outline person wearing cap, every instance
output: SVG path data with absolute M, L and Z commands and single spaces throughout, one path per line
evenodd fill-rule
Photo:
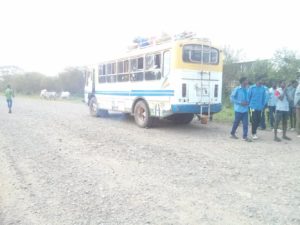
M 247 78 L 243 77 L 239 80 L 240 82 L 240 86 L 236 87 L 232 92 L 230 96 L 230 101 L 234 104 L 234 108 L 235 116 L 231 132 L 231 138 L 235 139 L 239 139 L 238 138 L 235 133 L 239 125 L 240 121 L 242 121 L 243 127 L 243 140 L 251 143 L 251 139 L 248 138 L 248 94 L 247 90 L 248 86 L 248 82 Z
M 14 93 L 13 90 L 12 90 L 10 85 L 7 85 L 7 87 L 4 93 L 6 98 L 7 104 L 9 111 L 7 112 L 12 113 L 12 98 L 14 97 Z
M 277 135 L 277 131 L 279 123 L 282 121 L 282 138 L 286 140 L 291 140 L 291 138 L 287 137 L 286 133 L 287 131 L 287 126 L 289 114 L 289 104 L 287 96 L 287 90 L 285 81 L 281 81 L 279 84 L 279 88 L 275 91 L 275 95 L 277 99 L 276 104 L 275 120 L 274 133 L 274 141 L 280 142 L 281 140 Z
M 298 80 L 299 85 L 298 83 L 298 85 L 295 92 L 294 101 L 294 105 L 296 113 L 296 124 L 295 128 L 296 126 L 297 137 L 299 137 L 300 139 L 300 77 Z
M 252 139 L 254 140 L 258 139 L 257 133 L 257 129 L 260 123 L 263 108 L 265 107 L 266 101 L 266 89 L 263 87 L 262 82 L 262 76 L 258 76 L 256 79 L 256 84 L 255 84 L 251 86 L 250 87 L 248 91 L 249 105 L 250 115 L 250 119 L 252 126 Z

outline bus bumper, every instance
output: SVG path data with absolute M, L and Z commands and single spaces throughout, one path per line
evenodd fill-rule
M 202 108 L 202 113 L 206 114 L 207 112 L 208 114 L 209 105 L 205 105 L 189 104 L 174 104 L 170 106 L 173 113 L 187 113 L 200 114 L 201 112 L 201 106 Z M 221 111 L 222 109 L 222 104 L 220 103 L 216 104 L 210 104 L 210 113 L 216 113 Z

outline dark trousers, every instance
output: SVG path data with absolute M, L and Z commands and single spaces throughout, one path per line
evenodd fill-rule
M 255 135 L 257 133 L 257 129 L 260 123 L 261 117 L 261 111 L 259 110 L 250 110 L 250 116 L 252 127 L 252 135 Z
M 261 113 L 260 128 L 262 129 L 266 129 L 265 114 L 265 108 L 261 111 L 263 113 Z
M 243 113 L 239 112 L 235 112 L 235 118 L 233 124 L 233 126 L 231 131 L 231 135 L 234 135 L 239 125 L 240 121 L 242 121 L 243 127 L 243 138 L 247 138 L 248 134 L 248 112 Z
M 274 133 L 276 138 L 277 134 L 277 130 L 280 122 L 282 121 L 283 136 L 286 136 L 287 128 L 287 120 L 288 122 L 289 112 L 287 111 L 282 111 L 276 110 L 275 117 L 275 122 Z
M 296 107 L 296 130 L 298 135 L 300 135 L 300 107 Z
M 290 107 L 289 110 L 290 125 L 291 128 L 295 128 L 296 126 L 296 114 L 295 109 L 294 107 Z
M 12 99 L 7 99 L 7 105 L 10 110 L 12 107 Z
M 274 128 L 275 114 L 276 107 L 274 106 L 268 106 L 269 110 L 269 119 L 270 127 L 273 128 Z

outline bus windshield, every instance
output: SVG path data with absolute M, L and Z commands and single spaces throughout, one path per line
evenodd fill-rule
M 188 44 L 183 46 L 183 61 L 185 62 L 192 63 L 209 64 L 213 64 L 215 65 L 219 63 L 219 53 L 218 49 L 209 46 L 197 44 Z

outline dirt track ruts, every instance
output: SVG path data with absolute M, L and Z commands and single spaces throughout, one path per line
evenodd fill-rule
M 55 225 L 84 224 L 88 225 L 101 224 L 106 225 L 124 224 L 128 225 L 149 224 L 191 224 L 200 225 L 204 224 L 241 225 L 245 224 L 258 225 L 300 225 L 300 140 L 295 133 L 290 132 L 291 142 L 273 143 L 271 131 L 261 131 L 257 134 L 262 138 L 252 143 L 229 139 L 230 124 L 211 123 L 203 126 L 196 121 L 186 126 L 176 126 L 166 122 L 160 122 L 155 129 L 142 129 L 137 127 L 132 119 L 115 114 L 107 118 L 93 118 L 88 115 L 88 108 L 83 104 L 63 101 L 44 101 L 36 99 L 15 98 L 13 113 L 8 115 L 4 99 L 0 97 L 0 225 Z

